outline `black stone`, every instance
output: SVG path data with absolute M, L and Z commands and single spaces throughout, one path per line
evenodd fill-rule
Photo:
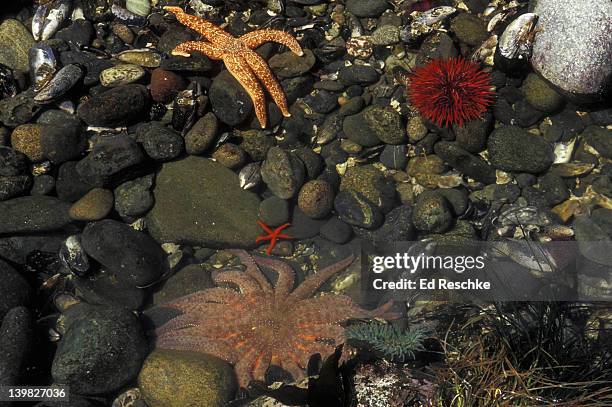
M 378 208 L 360 193 L 354 190 L 345 190 L 338 193 L 334 201 L 334 207 L 340 219 L 351 225 L 369 229 L 373 229 L 381 225 L 384 217 Z
M 495 170 L 480 157 L 473 155 L 459 147 L 455 143 L 442 141 L 435 144 L 434 149 L 435 153 L 451 166 L 466 175 L 478 181 L 490 184 L 496 182 Z
M 489 159 L 493 167 L 506 171 L 537 173 L 547 170 L 553 162 L 554 155 L 552 146 L 545 140 L 541 137 L 532 134 L 521 128 L 514 126 L 503 126 L 494 130 L 488 141 L 488 145 Z
M 223 71 L 215 77 L 209 90 L 209 97 L 213 112 L 219 120 L 231 126 L 235 126 L 243 122 L 253 112 L 253 105 L 251 100 L 246 91 L 231 75 L 228 71 Z
M 136 135 L 137 141 L 142 144 L 147 155 L 155 160 L 164 161 L 170 160 L 177 157 L 182 153 L 184 145 L 184 140 L 179 134 L 165 126 L 160 122 L 149 122 L 139 126 Z
M 12 267 L 4 261 L 0 260 L 0 281 L 3 281 L 0 285 L 0 321 L 12 308 L 29 304 L 31 297 L 31 288 L 25 278 Z
M 4 316 L 0 330 L 0 385 L 7 386 L 14 386 L 22 383 L 26 376 L 26 365 L 29 360 L 34 336 L 34 329 L 31 315 L 28 309 L 24 307 L 17 307 L 12 309 Z
M 93 97 L 79 106 L 77 112 L 78 116 L 89 125 L 98 126 L 114 127 L 134 123 L 143 118 L 149 105 L 149 93 L 146 87 L 136 84 L 129 84 L 114 88 Z
M 353 234 L 353 231 L 350 225 L 335 216 L 331 218 L 321 227 L 320 232 L 321 236 L 330 241 L 339 244 L 343 244 L 349 241 Z
M 68 215 L 70 204 L 54 197 L 46 196 L 26 196 L 0 202 L 0 234 L 15 233 L 23 233 L 44 232 L 56 230 L 60 229 L 68 225 L 72 221 Z

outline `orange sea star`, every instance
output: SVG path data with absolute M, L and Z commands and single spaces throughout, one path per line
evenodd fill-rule
M 182 43 L 172 50 L 172 55 L 190 56 L 191 52 L 195 51 L 203 53 L 212 59 L 223 60 L 228 70 L 246 90 L 253 101 L 255 112 L 261 127 L 265 128 L 267 120 L 266 107 L 264 93 L 259 81 L 265 86 L 285 117 L 290 117 L 285 95 L 281 86 L 262 57 L 252 50 L 266 42 L 272 41 L 285 45 L 293 52 L 300 56 L 304 54 L 297 40 L 287 33 L 279 30 L 267 29 L 256 30 L 245 34 L 237 38 L 209 22 L 201 18 L 185 13 L 181 8 L 168 6 L 163 8 L 175 14 L 179 22 L 202 35 L 208 41 L 190 41 Z
M 388 313 L 390 302 L 373 311 L 362 309 L 347 296 L 328 293 L 313 298 L 318 288 L 333 275 L 345 269 L 354 260 L 352 256 L 322 269 L 294 289 L 294 271 L 287 263 L 267 257 L 251 256 L 245 251 L 231 251 L 239 258 L 245 267 L 244 271 L 236 269 L 222 271 L 212 276 L 216 284 L 230 284 L 238 287 L 240 291 L 222 287 L 206 289 L 172 301 L 164 306 L 179 310 L 181 314 L 157 329 L 156 346 L 163 348 L 194 351 L 211 354 L 234 364 L 239 385 L 246 388 L 252 379 L 264 381 L 267 369 L 272 364 L 282 367 L 297 380 L 304 378 L 304 370 L 311 355 L 318 353 L 324 357 L 332 353 L 337 346 L 345 341 L 343 322 L 353 318 L 367 318 L 377 316 L 392 318 L 393 314 Z M 259 265 L 277 273 L 276 283 L 272 285 L 261 271 Z
M 293 239 L 293 237 L 287 234 L 280 233 L 291 224 L 286 223 L 274 229 L 272 229 L 263 222 L 259 220 L 257 222 L 260 227 L 268 234 L 256 237 L 256 243 L 259 243 L 263 241 L 270 241 L 269 245 L 266 251 L 267 254 L 270 255 L 276 244 L 278 239 Z

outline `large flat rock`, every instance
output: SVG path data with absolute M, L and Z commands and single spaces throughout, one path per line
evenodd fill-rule
M 254 247 L 256 237 L 261 233 L 257 225 L 259 200 L 258 195 L 240 188 L 237 174 L 212 160 L 195 156 L 190 156 L 179 161 L 165 163 L 157 176 L 154 192 L 155 205 L 147 217 L 148 228 L 152 236 L 160 242 L 170 242 L 199 245 L 217 248 L 239 247 L 244 248 Z

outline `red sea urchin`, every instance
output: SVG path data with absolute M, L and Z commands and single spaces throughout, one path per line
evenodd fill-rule
M 422 66 L 414 69 L 408 76 L 407 91 L 411 103 L 420 113 L 424 117 L 440 126 L 447 127 L 455 123 L 462 127 L 465 122 L 481 117 L 493 100 L 493 92 L 490 81 L 490 75 L 481 69 L 478 64 L 460 57 L 443 60 L 441 59 L 433 60 Z

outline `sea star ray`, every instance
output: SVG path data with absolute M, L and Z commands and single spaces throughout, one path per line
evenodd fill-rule
M 280 85 L 265 62 L 253 49 L 267 42 L 276 42 L 286 46 L 293 52 L 299 56 L 303 55 L 303 51 L 296 39 L 289 34 L 280 30 L 266 29 L 252 31 L 237 38 L 211 23 L 201 18 L 185 13 L 181 8 L 168 6 L 163 8 L 176 15 L 177 19 L 180 23 L 202 35 L 208 41 L 190 41 L 182 43 L 172 50 L 172 55 L 188 56 L 195 51 L 206 55 L 212 59 L 223 60 L 228 71 L 234 76 L 249 95 L 253 102 L 256 116 L 262 128 L 265 128 L 267 120 L 266 105 L 262 85 L 268 90 L 272 98 L 286 118 L 290 116 L 288 109 L 285 95 Z

